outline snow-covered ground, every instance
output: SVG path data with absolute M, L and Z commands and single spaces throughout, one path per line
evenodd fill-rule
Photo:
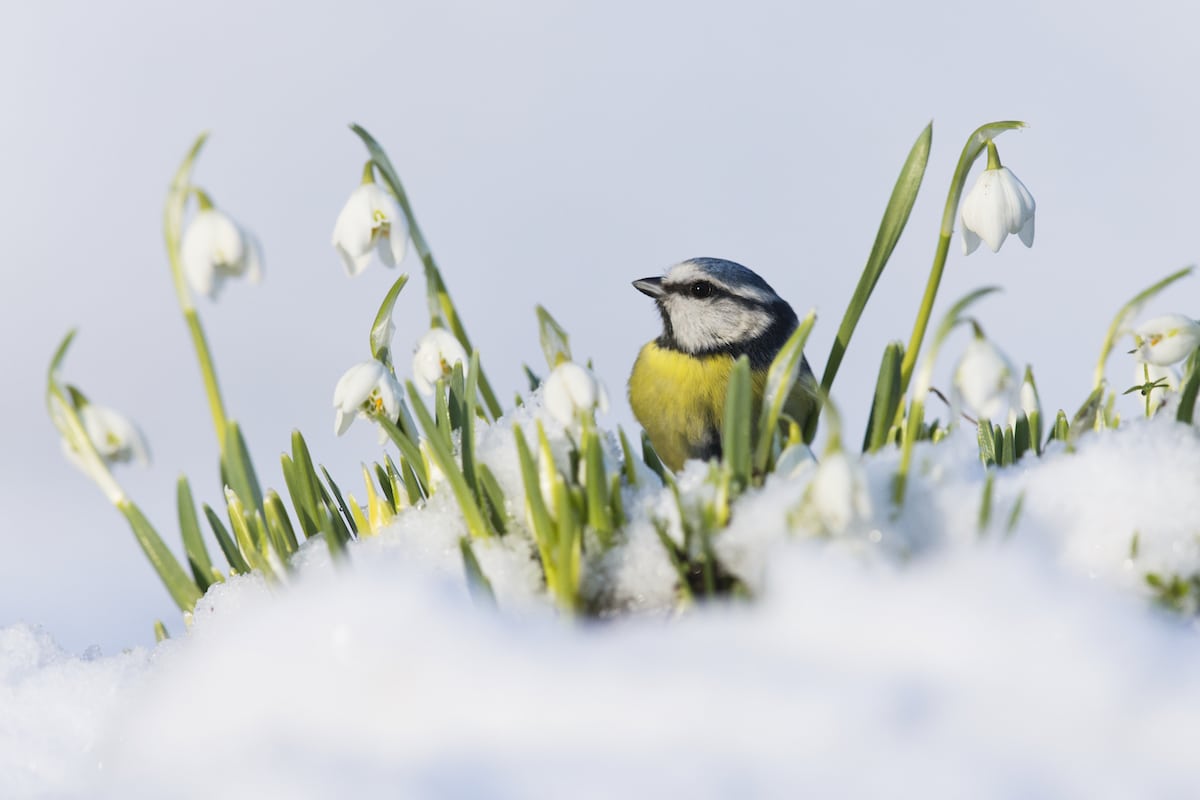
M 148 652 L 66 654 L 46 632 L 22 624 L 0 629 L 0 797 L 277 797 L 392 796 L 509 797 L 718 796 L 1123 797 L 1190 796 L 1200 779 L 1194 743 L 1200 735 L 1200 644 L 1193 621 L 1159 610 L 1144 582 L 1145 572 L 1189 576 L 1200 570 L 1200 436 L 1188 426 L 1156 419 L 1084 436 L 1076 453 L 1057 451 L 997 473 L 992 527 L 981 533 L 977 522 L 984 477 L 970 429 L 920 450 L 906 511 L 894 520 L 886 498 L 895 455 L 865 461 L 872 513 L 838 538 L 788 533 L 783 521 L 810 477 L 775 478 L 737 503 L 733 524 L 716 540 L 720 556 L 755 590 L 756 599 L 668 611 L 672 574 L 631 525 L 630 542 L 604 563 L 604 578 L 641 601 L 637 613 L 604 622 L 569 622 L 539 600 L 536 568 L 514 543 L 476 547 L 500 600 L 499 611 L 476 605 L 464 587 L 456 540 L 462 529 L 452 501 L 406 512 L 381 536 L 354 545 L 351 565 L 331 563 L 322 544 L 309 542 L 293 580 L 280 588 L 246 576 L 215 587 L 201 602 L 190 630 Z M 1020 495 L 1024 506 L 1011 533 L 1005 527 Z M 648 492 L 637 514 L 654 513 Z

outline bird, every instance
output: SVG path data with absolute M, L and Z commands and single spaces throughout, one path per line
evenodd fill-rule
M 662 321 L 662 334 L 642 347 L 633 366 L 628 385 L 631 408 L 662 462 L 673 471 L 679 471 L 688 459 L 708 460 L 722 455 L 721 430 L 728 383 L 736 360 L 744 354 L 750 361 L 754 409 L 760 408 L 768 367 L 799 324 L 795 312 L 759 274 L 733 261 L 708 257 L 688 259 L 670 268 L 664 276 L 633 280 L 633 287 L 654 300 Z M 784 407 L 784 413 L 801 424 L 815 406 L 816 386 L 807 359 L 802 356 L 800 375 Z

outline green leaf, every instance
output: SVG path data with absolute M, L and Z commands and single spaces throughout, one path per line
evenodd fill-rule
M 249 501 L 251 510 L 261 510 L 263 501 L 261 489 L 243 436 L 238 423 L 232 420 L 227 422 L 225 437 L 223 468 L 223 476 L 230 487 L 234 489 L 243 502 Z
M 155 642 L 157 644 L 169 639 L 171 638 L 164 624 L 161 620 L 156 620 L 154 624 Z
M 117 508 L 126 518 L 142 550 L 149 560 L 173 599 L 182 611 L 190 611 L 203 593 L 193 580 L 189 577 L 171 551 L 166 546 L 157 532 L 138 507 L 129 500 L 117 504 Z
M 214 568 L 201 535 L 193 497 L 186 476 L 181 475 L 177 482 L 177 510 L 182 539 L 193 577 L 201 591 L 206 591 L 213 581 Z
M 376 416 L 375 420 L 384 430 L 399 450 L 402 456 L 402 462 L 410 471 L 416 487 L 424 497 L 431 494 L 429 478 L 424 458 L 417 444 L 399 427 L 395 423 L 383 416 Z M 409 481 L 409 475 L 405 474 L 406 486 Z M 413 498 L 410 491 L 410 499 L 414 502 L 420 498 Z
M 932 122 L 921 133 L 911 149 L 893 188 L 870 253 L 836 336 L 822 377 L 821 386 L 827 396 L 830 392 L 835 378 L 857 324 L 882 273 L 907 223 L 922 183 L 931 147 L 932 127 Z M 818 415 L 813 413 L 805 423 L 805 442 L 811 444 L 815 436 Z
M 888 433 L 902 398 L 900 387 L 900 368 L 903 357 L 903 344 L 899 342 L 890 342 L 885 349 L 879 371 L 867 430 L 864 440 L 864 451 L 874 453 L 883 447 L 888 441 Z
M 559 535 L 558 525 L 550 513 L 546 500 L 543 496 L 538 473 L 538 465 L 519 425 L 514 425 L 513 428 L 529 517 L 531 523 L 540 561 L 547 580 L 548 588 L 556 585 L 557 581 L 555 553 Z
M 348 526 L 348 530 L 354 534 L 358 533 L 357 527 L 339 488 L 332 478 L 327 470 L 322 466 L 321 472 L 336 502 L 337 507 Z M 383 479 L 383 485 L 391 482 Z
M 618 425 L 618 436 L 622 451 L 623 457 L 623 462 L 622 466 L 626 482 L 631 486 L 637 486 L 638 482 L 635 458 L 630 441 L 622 428 Z
M 1188 375 L 1180 394 L 1180 403 L 1177 412 L 1177 421 L 1190 425 L 1193 421 L 1197 398 L 1200 393 L 1200 368 L 1193 367 Z
M 281 463 L 286 485 L 300 525 L 306 539 L 320 532 L 316 520 L 316 512 L 310 493 L 308 481 L 302 474 L 301 468 L 297 467 L 290 456 L 281 453 Z M 297 430 L 292 436 L 299 435 Z
M 507 531 L 509 521 L 506 506 L 504 493 L 494 475 L 487 465 L 480 463 L 478 469 L 479 485 L 483 494 L 483 504 L 494 529 L 501 534 Z
M 529 385 L 529 391 L 532 392 L 536 391 L 540 386 L 542 379 L 529 368 L 528 365 L 523 365 L 523 370 Z
M 1032 446 L 1033 439 L 1031 435 L 1031 424 L 1029 418 L 1023 414 L 1016 421 L 1014 433 L 1015 458 L 1019 460 Z
M 1070 426 L 1065 414 L 1062 410 L 1059 410 L 1056 417 L 1055 425 L 1051 433 L 1051 439 L 1056 439 L 1063 442 L 1067 442 L 1070 436 Z
M 283 546 L 276 551 L 284 558 L 289 557 L 297 551 L 299 547 L 295 533 L 285 506 L 277 492 L 269 489 L 264 502 L 264 508 L 266 523 L 269 531 L 273 533 Z
M 803 361 L 803 348 L 816 320 L 815 311 L 810 311 L 800 323 L 777 354 L 768 368 L 759 420 L 753 466 L 755 473 L 762 475 L 767 472 L 772 446 L 780 418 L 785 406 L 792 397 L 798 380 L 806 380 L 800 374 Z M 816 397 L 812 397 L 808 415 L 809 420 L 815 420 Z M 803 392 L 809 387 L 801 387 L 799 391 Z M 749 375 L 749 366 L 747 362 L 747 378 Z
M 586 488 L 588 524 L 596 534 L 605 550 L 611 545 L 614 527 L 608 494 L 608 478 L 605 468 L 600 438 L 594 428 L 589 426 L 583 431 L 581 447 L 583 460 L 586 466 Z
M 257 541 L 256 533 L 252 530 L 244 502 L 233 488 L 226 487 L 227 513 L 234 539 L 239 549 L 251 568 L 258 571 L 270 580 L 277 576 L 266 557 L 265 542 Z
M 558 529 L 558 536 L 553 555 L 555 562 L 555 583 L 550 587 L 562 611 L 574 612 L 579 604 L 578 589 L 580 569 L 582 532 L 577 506 L 572 500 L 570 488 L 565 481 L 556 481 L 553 486 L 555 517 Z
M 492 533 L 479 507 L 474 494 L 470 489 L 455 458 L 448 439 L 448 432 L 440 432 L 420 398 L 414 385 L 408 381 L 407 388 L 412 407 L 420 425 L 424 431 L 433 457 L 445 476 L 458 502 L 469 532 L 475 537 L 489 537 Z
M 398 508 L 396 500 L 395 490 L 389 475 L 388 469 L 377 463 L 373 467 L 374 475 L 386 501 L 394 513 Z M 355 526 L 356 533 L 359 529 Z M 368 481 L 371 476 L 367 476 Z
M 657 454 L 647 435 L 643 430 L 641 439 L 642 445 L 642 454 L 643 462 L 665 483 L 671 482 L 668 476 L 670 472 Z
M 539 329 L 539 338 L 549 369 L 553 370 L 559 363 L 572 360 L 569 344 L 569 338 L 566 332 L 542 305 L 537 305 L 536 310 Z
M 1002 466 L 1012 466 L 1016 461 L 1015 440 L 1014 429 L 1010 426 L 1006 426 L 1003 430 L 1001 457 L 1000 462 Z
M 205 504 L 201 507 L 206 517 L 230 568 L 238 574 L 248 574 L 252 569 L 217 514 L 209 505 Z
M 985 419 L 981 419 L 978 424 L 977 429 L 977 438 L 981 461 L 986 466 L 992 466 L 998 463 L 998 455 L 995 448 L 995 441 L 992 432 L 992 427 L 991 422 Z
M 995 473 L 988 469 L 986 474 L 978 519 L 978 530 L 980 534 L 985 533 L 990 524 L 992 512 L 994 488 L 994 479 Z
M 1076 413 L 1071 422 L 1067 441 L 1069 445 L 1073 445 L 1083 434 L 1095 427 L 1104 398 L 1104 386 L 1095 388 Z
M 1021 515 L 1025 498 L 1025 494 L 1023 490 L 1018 496 L 1010 512 L 1005 529 L 1006 536 L 1010 535 L 1015 531 Z
M 467 585 L 472 598 L 480 605 L 492 608 L 496 607 L 496 601 L 494 591 L 473 552 L 470 539 L 466 537 L 460 537 L 459 543 Z
M 615 472 L 611 477 L 609 489 L 610 505 L 610 513 L 615 528 L 619 529 L 625 526 L 628 522 L 625 512 L 621 489 L 621 475 Z
M 371 329 L 370 336 L 370 348 L 373 357 L 387 365 L 391 365 L 391 334 L 393 330 L 391 319 L 396 300 L 409 279 L 407 274 L 401 274 L 389 290 L 382 302 Z
M 723 463 L 728 470 L 737 492 L 749 485 L 751 470 L 751 432 L 752 396 L 750 366 L 748 356 L 742 355 L 737 359 L 731 372 L 727 389 L 722 430 L 722 445 Z

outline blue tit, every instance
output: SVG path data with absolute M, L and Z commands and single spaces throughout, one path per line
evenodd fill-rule
M 798 325 L 796 313 L 759 275 L 739 264 L 718 258 L 696 258 L 675 265 L 664 276 L 635 280 L 632 286 L 654 299 L 664 325 L 661 335 L 641 348 L 629 380 L 629 396 L 632 409 L 662 461 L 676 472 L 690 458 L 709 459 L 721 455 L 721 427 L 729 378 L 736 359 L 745 354 L 750 361 L 754 407 L 759 409 L 769 365 Z M 784 406 L 784 413 L 801 424 L 814 407 L 814 379 L 806 359 L 802 359 L 801 375 Z

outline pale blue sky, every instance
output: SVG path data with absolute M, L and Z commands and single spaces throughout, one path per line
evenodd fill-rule
M 186 332 L 173 301 L 160 233 L 161 205 L 170 174 L 198 130 L 215 131 L 195 176 L 219 204 L 260 236 L 267 259 L 263 286 L 229 285 L 219 305 L 201 304 L 231 412 L 244 423 L 266 482 L 279 484 L 277 460 L 293 426 L 304 429 L 318 458 L 346 483 L 377 450 L 370 430 L 333 439 L 330 393 L 343 369 L 364 357 L 371 316 L 395 274 L 376 268 L 350 282 L 328 243 L 334 217 L 358 178 L 364 152 L 345 126 L 360 121 L 389 149 L 493 379 L 507 397 L 522 385 L 521 364 L 540 362 L 532 306 L 544 302 L 568 329 L 577 355 L 593 357 L 616 402 L 611 421 L 629 424 L 623 384 L 639 344 L 656 334 L 657 317 L 628 283 L 696 254 L 729 257 L 758 271 L 802 313 L 814 305 L 822 315 L 807 352 L 819 369 L 864 259 L 896 172 L 923 124 L 935 120 L 934 148 L 922 197 L 845 363 L 835 396 L 858 437 L 883 343 L 907 336 L 930 262 L 949 175 L 967 133 L 989 119 L 1025 119 L 1031 129 L 999 139 L 1001 156 L 1038 199 L 1037 243 L 964 257 L 954 243 L 941 305 L 977 285 L 999 283 L 1007 290 L 980 307 L 981 322 L 1017 362 L 1033 361 L 1048 405 L 1075 407 L 1087 393 L 1095 355 L 1111 313 L 1135 290 L 1197 257 L 1200 155 L 1190 141 L 1199 115 L 1195 11 L 1175 2 L 1129 5 L 1021 0 L 1001 5 L 926 2 L 806 4 L 630 3 L 237 3 L 218 0 L 203 4 L 50 2 L 9 5 L 0 15 L 0 229 L 5 247 L 0 315 L 3 418 L 10 421 L 0 464 L 0 625 L 20 620 L 44 624 L 69 648 L 100 642 L 108 650 L 148 639 L 156 616 L 178 631 L 179 619 L 121 519 L 62 458 L 41 404 L 44 364 L 66 328 L 82 328 L 65 373 L 96 399 L 139 419 L 157 458 L 152 473 L 121 472 L 128 490 L 174 542 L 174 479 L 183 470 L 209 502 L 217 497 L 216 450 Z M 396 350 L 406 353 L 426 322 L 418 279 L 398 303 Z M 1195 279 L 1154 308 L 1196 314 Z M 1113 361 L 1119 383 L 1130 370 Z

